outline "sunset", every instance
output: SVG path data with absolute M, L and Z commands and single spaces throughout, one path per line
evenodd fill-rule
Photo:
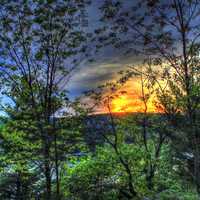
M 133 112 L 135 108 L 130 105 L 130 102 L 134 101 L 132 100 L 134 99 L 130 100 L 131 97 L 129 96 L 122 95 L 124 96 L 121 96 L 112 100 L 111 106 L 112 112 Z
M 132 94 L 128 94 L 126 95 L 122 95 L 113 99 L 111 102 L 111 108 L 112 112 L 144 112 L 144 105 L 141 99 L 140 98 L 139 94 L 134 95 Z M 150 102 L 149 100 L 147 107 L 148 105 L 148 110 L 146 111 L 151 113 L 153 112 L 157 112 L 156 108 L 153 102 L 152 101 Z
M 8 0 L 0 0 L 0 200 L 200 200 L 200 0 Z
M 116 91 L 112 92 L 109 90 L 105 91 L 103 96 L 106 100 L 106 97 L 111 97 L 109 102 L 111 111 L 113 113 L 141 113 L 145 112 L 145 105 L 142 96 L 142 89 L 141 82 L 140 78 L 136 77 L 135 77 L 127 81 L 124 85 L 119 87 Z M 151 113 L 161 113 L 164 111 L 157 107 L 158 100 L 155 94 L 152 94 L 148 100 L 147 103 L 147 108 L 146 112 Z M 97 114 L 106 113 L 110 112 L 109 111 L 108 107 L 107 102 L 102 101 L 94 107 L 93 112 Z M 89 98 L 85 101 L 87 105 L 92 105 L 94 104 L 90 103 L 90 98 Z M 148 95 L 149 91 L 145 87 L 144 90 L 144 95 Z M 165 87 L 166 83 L 160 81 L 161 87 Z M 116 80 L 120 77 L 116 76 Z M 155 89 L 159 87 L 155 85 Z

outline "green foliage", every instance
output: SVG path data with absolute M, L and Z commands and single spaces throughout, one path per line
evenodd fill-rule
M 62 186 L 65 192 L 64 196 L 67 198 L 76 199 L 106 199 L 117 199 L 120 195 L 120 191 L 123 189 L 127 189 L 127 175 L 112 148 L 105 146 L 104 147 L 98 148 L 95 154 L 88 155 L 78 159 L 72 159 L 70 163 L 65 165 L 63 173 Z M 134 184 L 141 198 L 147 196 L 153 199 L 166 200 L 170 199 L 181 200 L 196 199 L 197 196 L 192 187 L 186 189 L 176 171 L 174 166 L 169 162 L 170 151 L 169 150 L 169 146 L 164 146 L 159 162 L 158 170 L 156 171 L 155 180 L 155 188 L 149 192 L 145 178 L 145 172 L 143 171 L 147 158 L 145 158 L 145 151 L 138 145 L 125 145 L 122 149 L 122 153 L 129 161 L 131 166 L 131 170 L 134 176 Z
M 182 1 L 137 1 L 133 4 L 127 4 L 122 1 L 106 1 L 101 4 L 101 23 L 96 23 L 102 27 L 96 27 L 95 36 L 92 40 L 96 49 L 89 43 L 93 26 L 84 31 L 88 24 L 87 15 L 89 0 L 29 0 L 7 1 L 3 0 L 0 6 L 0 94 L 9 98 L 12 102 L 2 106 L 7 115 L 0 126 L 0 199 L 7 200 L 17 199 L 24 200 L 30 199 L 61 200 L 69 199 L 74 200 L 89 200 L 100 199 L 104 200 L 127 199 L 142 200 L 146 198 L 158 200 L 197 200 L 199 196 L 196 191 L 200 194 L 199 131 L 200 120 L 199 115 L 200 104 L 199 37 L 199 2 L 194 0 Z M 149 91 L 140 98 L 146 106 L 152 94 L 156 92 L 159 107 L 163 114 L 150 114 L 146 113 L 127 116 L 114 116 L 109 112 L 105 119 L 96 123 L 92 130 L 92 134 L 98 134 L 101 139 L 96 146 L 92 144 L 93 151 L 86 147 L 87 134 L 85 117 L 88 113 L 80 106 L 80 102 L 70 103 L 67 92 L 63 87 L 71 77 L 71 73 L 79 64 L 88 59 L 91 50 L 97 53 L 100 48 L 111 45 L 125 50 L 126 55 L 131 52 L 142 53 L 142 58 L 148 56 L 145 60 L 146 70 L 140 71 L 133 67 L 119 74 L 124 75 L 116 84 L 108 83 L 93 92 L 94 100 L 107 103 L 115 97 L 114 92 L 134 76 L 140 76 L 143 80 L 142 85 Z M 101 93 L 107 86 L 111 88 L 111 95 L 106 101 Z M 55 116 L 64 106 L 68 109 L 62 116 Z M 100 126 L 100 134 L 96 132 L 96 125 Z M 107 121 L 108 126 L 106 128 L 103 121 Z M 124 95 L 124 91 L 118 95 Z
M 73 161 L 63 169 L 66 170 L 66 176 L 64 177 L 62 182 L 64 189 L 63 191 L 68 191 L 67 196 L 72 198 L 85 199 L 91 199 L 100 198 L 104 199 L 106 198 L 111 199 L 115 199 L 117 192 L 115 186 L 119 182 L 118 178 L 116 174 L 116 169 L 112 167 L 117 164 L 113 155 L 108 154 L 108 150 L 99 149 L 95 155 L 89 155 L 84 157 L 79 160 Z

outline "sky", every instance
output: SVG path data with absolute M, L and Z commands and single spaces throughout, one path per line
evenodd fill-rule
M 119 77 L 119 71 L 127 69 L 127 66 L 133 65 L 137 65 L 140 61 L 134 54 L 130 55 L 124 55 L 124 49 L 117 49 L 111 46 L 107 46 L 102 48 L 99 53 L 95 57 L 95 61 L 92 63 L 85 63 L 77 68 L 74 72 L 72 77 L 67 86 L 68 91 L 71 98 L 74 99 L 79 96 L 84 92 L 93 89 L 97 88 L 99 86 L 108 82 L 116 81 Z M 122 96 L 117 99 L 113 100 L 112 104 L 112 108 L 113 112 L 140 112 L 143 110 L 143 106 L 139 98 L 141 95 L 141 86 L 140 82 L 136 76 L 130 80 L 122 89 L 127 91 L 127 94 Z M 88 13 L 89 19 L 89 23 L 92 27 L 91 29 L 98 28 L 99 24 L 99 12 L 98 8 L 101 1 L 92 1 L 94 2 L 90 8 Z M 99 113 L 103 112 L 107 112 L 107 109 L 103 106 L 96 108 L 95 112 Z M 155 109 L 151 100 L 149 111 L 154 113 Z M 134 2 L 126 0 L 127 5 L 132 4 Z M 87 100 L 87 104 L 90 104 L 91 102 Z
M 139 33 L 143 32 L 145 34 L 149 32 L 143 27 L 137 32 L 133 29 L 125 31 L 123 25 L 124 21 L 120 17 L 125 18 L 126 23 L 133 25 L 135 24 L 134 18 L 139 19 L 146 11 L 144 5 L 135 8 L 136 2 L 145 3 L 149 1 L 135 0 L 112 0 L 115 2 L 119 1 L 124 3 L 124 7 L 120 10 L 126 13 L 125 15 L 120 15 L 118 23 L 122 22 L 119 27 L 122 29 L 114 29 L 115 33 L 123 40 L 123 47 L 117 48 L 110 45 L 107 45 L 101 48 L 97 54 L 95 51 L 94 44 L 89 44 L 90 50 L 95 58 L 93 62 L 87 62 L 84 58 L 80 65 L 75 68 L 71 75 L 71 79 L 64 86 L 69 92 L 69 98 L 73 100 L 81 95 L 88 90 L 92 90 L 106 83 L 118 80 L 120 78 L 118 72 L 125 70 L 132 65 L 141 67 L 144 56 L 140 57 L 133 52 L 130 54 L 124 54 L 125 51 L 131 48 L 135 50 L 141 50 L 144 46 L 146 36 L 141 45 L 135 37 L 142 35 Z M 111 101 L 112 112 L 143 112 L 144 106 L 141 100 L 141 94 L 142 92 L 141 83 L 137 76 L 132 78 L 120 89 L 127 92 L 127 94 L 120 95 Z M 88 22 L 89 26 L 85 28 L 87 32 L 92 32 L 102 26 L 112 27 L 109 21 L 103 22 L 100 19 L 102 14 L 99 9 L 104 1 L 102 0 L 91 0 L 92 4 L 88 8 Z M 164 30 L 165 33 L 169 31 L 176 40 L 171 47 L 166 49 L 171 53 L 171 50 L 176 51 L 177 55 L 179 55 L 181 47 L 179 43 L 180 41 L 180 34 L 169 26 L 164 26 L 163 30 L 161 31 L 162 23 L 154 23 L 155 27 L 151 27 L 151 17 L 146 16 L 144 23 L 150 26 L 145 26 L 156 35 Z M 154 96 L 149 100 L 148 107 L 148 112 L 158 112 L 154 104 L 155 96 Z M 96 107 L 96 112 L 107 112 L 105 106 Z M 173 17 L 173 13 L 170 12 L 171 6 L 167 9 L 165 9 L 165 5 L 163 5 L 168 17 Z M 193 32 L 189 37 L 191 38 L 198 34 L 192 27 Z M 88 105 L 93 103 L 86 98 Z M 82 26 L 75 26 L 78 30 L 82 28 Z M 161 3 L 167 3 L 169 0 L 163 1 Z M 155 51 L 149 53 L 155 55 Z M 8 102 L 8 99 L 4 99 L 4 102 Z M 194 27 L 196 25 L 194 20 L 193 25 Z M 151 3 L 158 2 L 156 1 L 149 2 Z M 106 90 L 104 95 L 108 94 Z M 107 0 L 107 2 L 111 2 L 111 0 Z M 130 11 L 128 15 L 126 11 Z M 58 72 L 58 78 L 60 75 Z
M 124 48 L 115 48 L 111 46 L 106 46 L 101 48 L 99 52 L 95 55 L 95 61 L 91 63 L 89 62 L 84 62 L 73 71 L 72 75 L 70 80 L 65 87 L 69 92 L 69 97 L 73 100 L 81 95 L 86 91 L 94 89 L 103 84 L 109 82 L 116 81 L 119 77 L 119 71 L 125 70 L 128 66 L 132 65 L 136 65 L 141 62 L 141 58 L 136 57 L 134 54 L 124 55 Z M 126 90 L 127 94 L 122 95 L 118 97 L 112 101 L 112 112 L 140 112 L 144 109 L 140 99 L 141 93 L 141 86 L 140 82 L 137 77 L 133 78 L 125 84 L 121 90 Z M 100 21 L 100 13 L 99 8 L 101 5 L 102 1 L 98 0 L 94 0 L 88 10 L 88 17 L 89 23 L 88 31 L 93 31 L 97 28 L 103 24 Z M 136 1 L 124 0 L 123 3 L 125 2 L 125 9 L 129 8 L 130 4 L 132 7 Z M 107 108 L 101 106 L 95 109 L 96 114 L 97 113 L 107 112 Z M 151 100 L 148 112 L 154 112 L 153 102 Z M 8 99 L 4 99 L 4 102 L 8 102 Z M 85 103 L 91 104 L 90 100 Z

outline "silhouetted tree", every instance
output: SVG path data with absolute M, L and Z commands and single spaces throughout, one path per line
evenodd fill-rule
M 59 184 L 57 160 L 57 138 L 52 136 L 54 130 L 53 125 L 55 120 L 53 115 L 56 110 L 62 107 L 62 102 L 65 98 L 67 92 L 63 88 L 68 81 L 74 68 L 87 58 L 87 33 L 83 32 L 83 29 L 86 25 L 86 19 L 85 8 L 89 2 L 87 1 L 6 1 L 1 4 L 0 19 L 1 17 L 0 30 L 1 56 L 0 74 L 1 78 L 2 92 L 9 97 L 19 111 L 26 110 L 29 118 L 33 120 L 37 128 L 36 137 L 42 142 L 41 153 L 43 157 L 43 170 L 46 180 L 46 199 L 51 199 L 51 183 L 52 171 L 51 148 L 54 142 L 55 160 L 56 164 L 57 196 L 59 196 Z

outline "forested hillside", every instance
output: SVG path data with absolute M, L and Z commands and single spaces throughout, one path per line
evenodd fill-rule
M 101 0 L 1 0 L 0 5 L 0 200 L 200 200 L 200 4 L 199 0 Z

